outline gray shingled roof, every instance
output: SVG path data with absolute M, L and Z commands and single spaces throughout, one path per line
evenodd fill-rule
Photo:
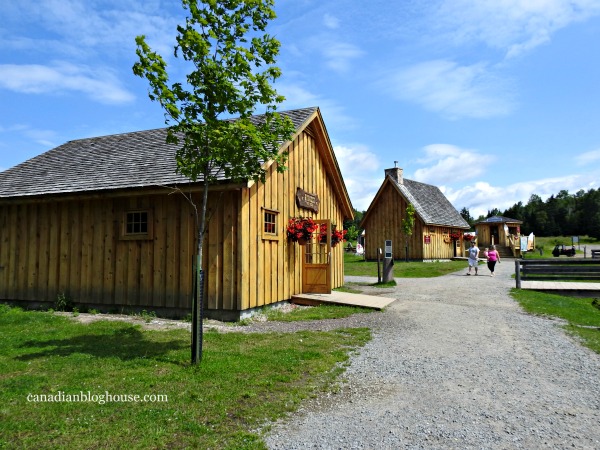
M 44 153 L 12 168 L 0 173 L 0 198 L 70 193 L 190 183 L 189 179 L 176 173 L 175 145 L 166 143 L 167 128 L 158 129 L 83 139 L 71 141 Z M 279 112 L 281 115 L 290 117 L 296 129 L 300 129 L 318 107 Z M 264 121 L 264 115 L 258 115 L 251 118 L 255 122 Z
M 437 225 L 460 228 L 470 228 L 470 226 L 458 212 L 440 190 L 435 186 L 403 178 L 403 184 L 399 184 L 390 177 L 390 180 L 398 187 L 400 191 L 414 207 L 416 212 L 427 225 Z
M 494 223 L 518 223 L 522 225 L 523 221 L 502 216 L 493 216 L 477 223 L 475 224 Z

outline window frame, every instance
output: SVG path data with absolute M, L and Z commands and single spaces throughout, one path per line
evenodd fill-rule
M 270 240 L 279 241 L 281 233 L 280 226 L 280 212 L 274 209 L 262 207 L 261 210 L 262 215 L 261 220 L 261 236 L 263 240 Z M 272 233 L 267 231 L 266 230 L 268 224 L 272 224 L 274 230 Z M 267 222 L 267 215 L 271 215 L 273 219 L 273 222 Z
M 122 223 L 121 230 L 121 234 L 120 238 L 123 240 L 153 240 L 153 211 L 150 209 L 132 209 L 123 211 L 121 222 Z M 133 214 L 146 214 L 146 232 L 129 232 L 127 227 L 131 224 L 130 217 Z M 140 220 L 139 225 L 144 223 Z

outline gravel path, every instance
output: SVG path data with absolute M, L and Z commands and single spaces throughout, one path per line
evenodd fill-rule
M 465 276 L 463 272 L 432 279 L 397 279 L 398 287 L 378 294 L 399 298 L 383 314 L 358 315 L 373 328 L 374 338 L 353 358 L 345 376 L 347 381 L 337 393 L 310 401 L 288 420 L 274 425 L 266 439 L 269 449 L 481 449 L 600 448 L 600 356 L 579 345 L 561 329 L 558 321 L 526 315 L 507 293 L 515 283 L 509 278 L 515 267 L 512 261 L 505 261 L 496 268 L 497 277 L 490 277 L 487 268 L 480 266 L 480 276 Z

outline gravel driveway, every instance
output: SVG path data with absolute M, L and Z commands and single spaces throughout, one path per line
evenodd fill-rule
M 398 286 L 392 290 L 376 291 L 382 295 L 398 298 L 384 313 L 364 315 L 375 336 L 352 360 L 346 374 L 347 381 L 337 393 L 311 401 L 286 421 L 275 424 L 265 440 L 270 449 L 455 449 L 569 448 L 600 449 L 600 356 L 579 345 L 561 329 L 558 321 L 526 315 L 507 293 L 514 284 L 510 277 L 515 268 L 513 262 L 508 260 L 496 266 L 497 277 L 490 277 L 487 268 L 480 266 L 480 276 L 465 276 L 466 271 L 432 279 L 397 279 Z

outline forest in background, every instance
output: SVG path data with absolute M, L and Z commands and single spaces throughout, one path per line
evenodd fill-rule
M 459 213 L 472 225 L 489 217 L 497 215 L 523 221 L 521 228 L 521 234 L 528 234 L 532 232 L 537 236 L 545 237 L 550 236 L 588 236 L 600 240 L 600 189 L 591 189 L 587 191 L 581 190 L 574 194 L 569 194 L 567 190 L 562 190 L 556 195 L 552 195 L 544 202 L 539 195 L 533 194 L 525 205 L 520 201 L 502 212 L 496 208 L 489 211 L 487 216 L 480 216 L 476 219 L 471 217 L 467 208 L 463 208 Z

